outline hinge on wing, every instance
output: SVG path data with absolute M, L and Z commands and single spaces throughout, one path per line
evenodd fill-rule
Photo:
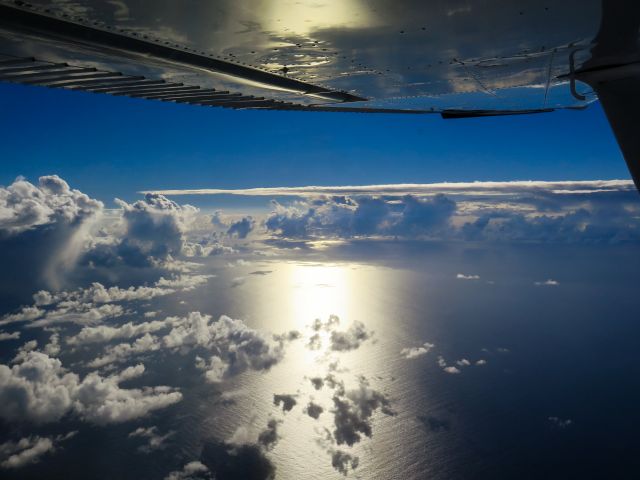
M 573 50 L 570 54 L 569 59 L 569 64 L 570 74 L 569 72 L 570 89 L 572 96 L 578 100 L 583 101 L 587 100 L 585 96 L 577 92 L 576 85 L 575 58 L 576 53 L 582 49 L 577 48 Z

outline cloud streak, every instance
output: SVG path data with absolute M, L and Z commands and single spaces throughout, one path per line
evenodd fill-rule
M 241 189 L 184 189 L 150 190 L 138 192 L 143 194 L 178 195 L 224 195 L 265 196 L 269 197 L 282 196 L 313 197 L 318 196 L 351 195 L 366 195 L 399 196 L 409 195 L 420 196 L 426 195 L 466 193 L 489 194 L 493 192 L 506 193 L 514 191 L 522 191 L 549 190 L 555 193 L 596 193 L 606 191 L 634 191 L 634 186 L 632 180 L 593 180 L 591 181 L 520 181 L 498 182 L 485 181 L 469 182 L 449 182 L 425 184 L 393 184 L 350 186 L 312 186 L 290 187 L 265 187 Z

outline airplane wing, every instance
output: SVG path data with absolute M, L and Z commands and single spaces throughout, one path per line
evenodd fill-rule
M 548 3 L 538 0 L 218 0 L 214 1 L 176 0 L 0 0 L 0 81 L 201 106 L 257 110 L 332 111 L 370 113 L 421 114 L 437 113 L 449 119 L 550 112 L 557 109 L 582 109 L 600 97 L 636 183 L 640 185 L 640 137 L 637 133 L 639 100 L 634 88 L 640 84 L 639 43 L 640 3 L 635 0 L 569 0 Z

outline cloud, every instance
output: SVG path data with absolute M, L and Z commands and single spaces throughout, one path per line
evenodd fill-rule
M 125 335 L 145 334 L 131 343 L 122 343 L 108 348 L 105 354 L 90 361 L 89 366 L 96 368 L 116 362 L 122 362 L 134 356 L 161 350 L 167 350 L 183 354 L 198 348 L 201 353 L 196 358 L 196 367 L 203 372 L 208 382 L 219 382 L 248 370 L 267 370 L 280 361 L 284 355 L 284 346 L 289 336 L 269 336 L 248 327 L 240 320 L 235 320 L 223 315 L 216 321 L 212 321 L 212 317 L 198 312 L 191 312 L 185 317 L 169 317 L 163 321 L 155 321 L 145 322 L 135 325 L 126 324 L 120 327 L 97 327 L 81 331 L 73 340 L 76 344 L 81 340 L 98 340 L 108 337 L 116 338 Z M 150 330 L 159 330 L 170 326 L 171 328 L 165 335 L 159 336 L 151 335 Z M 207 358 L 200 356 L 205 352 L 211 352 Z
M 319 350 L 322 346 L 322 340 L 320 334 L 317 333 L 309 337 L 309 340 L 306 347 L 312 350 Z
M 29 321 L 37 319 L 41 317 L 45 314 L 45 310 L 41 309 L 37 307 L 23 307 L 17 312 L 12 314 L 8 314 L 3 316 L 0 321 L 0 325 L 4 325 L 13 323 L 18 322 L 22 322 Z
M 18 322 L 28 322 L 28 327 L 43 327 L 56 324 L 69 323 L 73 323 L 81 325 L 94 324 L 100 323 L 105 319 L 118 317 L 127 313 L 122 306 L 110 304 L 106 304 L 97 306 L 90 303 L 81 303 L 76 301 L 60 302 L 56 308 L 48 310 L 41 309 L 37 307 L 27 307 L 15 314 L 10 314 L 3 317 L 0 321 L 0 325 L 8 324 Z
M 198 211 L 195 207 L 188 205 L 180 205 L 161 195 L 147 194 L 144 199 L 130 204 L 121 200 L 116 200 L 122 211 L 122 216 L 126 229 L 122 245 L 123 251 L 129 249 L 135 250 L 147 256 L 158 258 L 165 258 L 169 255 L 176 255 L 181 253 L 184 242 L 184 234 L 188 223 L 192 221 Z
M 165 478 L 164 480 L 186 480 L 207 479 L 211 478 L 209 470 L 205 465 L 198 461 L 193 461 L 186 464 L 182 469 L 182 470 L 170 472 Z
M 557 182 L 537 181 L 484 182 L 439 183 L 427 184 L 402 184 L 351 186 L 331 186 L 327 187 L 319 186 L 238 189 L 193 189 L 144 191 L 139 193 L 155 193 L 165 195 L 214 195 L 225 194 L 249 196 L 266 196 L 270 197 L 283 196 L 310 197 L 329 196 L 378 195 L 382 196 L 427 195 L 433 195 L 439 193 L 449 194 L 458 193 L 476 194 L 496 192 L 522 192 L 542 190 L 549 190 L 562 193 L 569 192 L 590 192 L 597 193 L 603 191 L 632 191 L 634 187 L 632 180 L 596 180 L 592 181 L 561 181 Z
M 454 362 L 454 365 L 448 365 L 444 358 L 442 356 L 438 356 L 437 361 L 438 366 L 446 373 L 455 375 L 462 373 L 462 368 L 469 367 L 473 365 L 478 366 L 483 366 L 487 364 L 487 361 L 483 359 L 480 359 L 474 362 L 464 358 L 459 359 Z M 484 349 L 482 350 L 488 352 L 488 350 Z
M 275 232 L 280 236 L 286 238 L 306 238 L 310 236 L 312 225 L 315 221 L 314 217 L 316 213 L 315 209 L 310 208 L 303 212 L 297 208 L 287 208 L 273 201 L 275 209 L 265 222 L 265 226 L 268 231 Z
M 544 281 L 538 281 L 534 282 L 534 285 L 539 286 L 558 286 L 559 284 L 559 282 L 555 280 L 551 279 L 548 279 Z
M 323 330 L 328 331 L 332 330 L 339 325 L 340 321 L 339 316 L 331 314 L 333 315 L 329 315 L 328 319 L 324 322 L 319 319 L 315 319 L 311 325 L 312 330 L 317 331 Z
M 58 176 L 41 176 L 36 186 L 20 177 L 7 187 L 0 187 L 0 263 L 3 267 L 0 273 L 0 286 L 5 295 L 21 296 L 44 286 L 58 286 L 65 274 L 75 263 L 79 254 L 83 251 L 90 227 L 102 212 L 104 204 L 71 187 Z
M 41 226 L 53 224 L 60 220 L 71 222 L 84 218 L 93 216 L 97 212 L 102 209 L 102 204 L 79 191 L 71 189 L 67 183 L 56 175 L 40 177 L 38 187 L 23 179 L 19 178 L 7 188 L 0 188 L 0 232 L 4 235 L 17 235 Z
M 128 434 L 129 438 L 143 438 L 147 443 L 138 447 L 139 452 L 148 453 L 166 448 L 166 440 L 175 434 L 175 431 L 170 431 L 163 435 L 159 434 L 156 426 L 146 428 L 140 427 Z
M 228 370 L 228 366 L 218 355 L 211 355 L 208 362 L 198 356 L 196 358 L 196 362 L 195 364 L 197 369 L 204 371 L 206 380 L 211 383 L 218 383 L 223 381 Z
M 134 356 L 160 350 L 161 346 L 157 338 L 147 333 L 131 343 L 122 343 L 108 348 L 108 353 L 92 360 L 87 364 L 91 368 L 99 368 L 117 362 L 122 362 Z
M 564 429 L 572 425 L 573 421 L 570 419 L 562 419 L 556 416 L 551 416 L 547 418 L 549 419 L 548 420 L 551 424 L 553 426 L 560 429 Z
M 160 278 L 155 285 L 162 288 L 175 289 L 183 291 L 190 291 L 206 283 L 209 279 L 214 277 L 216 275 L 197 275 L 180 275 L 169 278 L 160 277 Z
M 73 431 L 65 435 L 59 435 L 55 437 L 46 437 L 34 436 L 22 438 L 17 442 L 8 441 L 0 445 L 0 467 L 7 469 L 11 469 L 20 468 L 27 465 L 39 462 L 42 456 L 48 453 L 53 453 L 56 449 L 56 445 L 75 436 L 77 432 Z
M 357 388 L 338 392 L 333 397 L 334 408 L 330 411 L 334 414 L 334 427 L 333 435 L 338 445 L 346 444 L 352 446 L 361 440 L 361 434 L 371 438 L 372 433 L 371 418 L 374 412 L 379 409 L 388 416 L 394 414 L 390 408 L 390 403 L 385 395 L 371 388 L 365 378 L 360 378 Z
M 299 192 L 298 198 L 282 204 L 279 190 L 264 190 L 280 197 L 280 201 L 272 201 L 273 209 L 264 222 L 270 243 L 331 238 L 351 239 L 363 237 L 498 242 L 581 243 L 640 243 L 640 205 L 632 185 L 627 181 L 593 181 L 589 182 L 477 182 L 473 183 L 406 186 L 339 187 L 323 189 L 284 190 L 290 193 Z
M 377 235 L 410 237 L 435 235 L 439 232 L 448 228 L 449 221 L 456 209 L 456 203 L 441 194 L 430 198 L 419 198 L 411 196 L 405 196 L 397 200 L 369 197 L 348 198 L 338 197 L 323 198 L 295 203 L 289 206 L 285 206 L 273 201 L 274 210 L 265 221 L 267 231 L 282 238 L 341 237 L 346 238 Z
M 425 342 L 422 346 L 418 347 L 403 348 L 401 351 L 401 355 L 408 359 L 412 359 L 424 355 L 436 346 L 433 343 Z
M 296 396 L 289 394 L 274 394 L 273 398 L 273 402 L 275 406 L 282 405 L 283 412 L 287 412 L 292 410 L 297 403 Z
M 477 275 L 467 275 L 459 273 L 456 276 L 457 279 L 466 280 L 479 280 L 481 276 Z
M 251 216 L 247 216 L 231 224 L 227 231 L 227 235 L 236 237 L 240 239 L 245 239 L 254 228 L 255 226 L 255 222 Z
M 310 401 L 307 405 L 304 410 L 304 412 L 312 418 L 314 419 L 318 419 L 321 414 L 323 413 L 324 409 L 322 406 L 317 404 L 312 401 Z
M 43 352 L 50 357 L 54 357 L 58 356 L 61 350 L 60 342 L 60 337 L 58 333 L 53 333 L 50 337 L 49 342 L 44 346 Z
M 451 374 L 460 374 L 462 371 L 455 366 L 448 366 L 445 360 L 442 356 L 438 356 L 437 361 L 438 366 L 446 373 Z
M 216 256 L 237 253 L 237 252 L 233 247 L 223 244 L 219 242 L 215 242 L 207 245 L 203 247 L 203 254 L 200 256 Z
M 310 378 L 310 382 L 311 382 L 313 386 L 316 390 L 320 390 L 324 385 L 324 379 L 321 377 L 312 377 L 314 378 Z
M 367 330 L 362 322 L 356 321 L 345 331 L 332 331 L 330 337 L 331 345 L 331 349 L 335 351 L 347 351 L 357 349 L 361 344 L 372 336 L 373 332 Z
M 192 244 L 187 241 L 186 234 L 189 228 L 195 224 L 199 210 L 191 205 L 180 205 L 161 195 L 149 194 L 142 199 L 130 204 L 116 198 L 116 203 L 120 206 L 118 227 L 103 239 L 94 239 L 93 245 L 82 257 L 80 262 L 93 276 L 102 275 L 108 278 L 118 275 L 126 277 L 131 276 L 133 271 L 156 275 L 170 268 L 176 264 L 175 258 L 182 256 L 205 255 L 209 251 L 201 245 Z
M 107 342 L 115 339 L 126 338 L 132 338 L 171 327 L 181 321 L 180 317 L 168 317 L 165 319 L 138 323 L 128 322 L 117 327 L 111 327 L 107 325 L 102 325 L 94 327 L 84 327 L 77 335 L 66 338 L 66 343 L 70 345 L 83 345 Z
M 0 341 L 19 339 L 20 337 L 21 332 L 19 331 L 14 332 L 10 333 L 2 331 L 0 331 Z
M 513 242 L 609 244 L 628 243 L 637 243 L 640 239 L 640 226 L 637 200 L 619 198 L 614 201 L 596 196 L 584 198 L 579 201 L 561 196 L 542 198 L 530 198 L 528 207 L 523 199 L 518 207 L 504 208 L 500 209 L 494 208 L 479 214 L 475 219 L 465 223 L 458 232 L 460 237 L 465 240 L 492 242 Z
M 346 476 L 350 470 L 354 470 L 358 467 L 359 463 L 359 459 L 357 456 L 353 456 L 340 450 L 336 450 L 332 452 L 331 458 L 332 466 L 339 472 Z
M 104 319 L 117 317 L 127 313 L 123 307 L 110 304 L 121 302 L 146 301 L 156 297 L 172 294 L 178 291 L 189 291 L 207 282 L 211 275 L 180 275 L 169 278 L 162 277 L 151 287 L 144 286 L 121 288 L 116 286 L 108 288 L 98 282 L 93 282 L 89 287 L 54 293 L 42 290 L 33 295 L 34 305 L 29 307 L 24 307 L 18 312 L 0 317 L 0 325 L 8 324 L 16 322 L 30 322 L 29 326 L 36 327 L 62 323 L 91 324 L 99 323 Z
M 204 445 L 201 457 L 202 462 L 207 466 L 210 471 L 215 472 L 216 478 L 221 479 L 271 480 L 275 479 L 276 471 L 275 465 L 267 458 L 261 445 L 254 444 L 234 445 L 224 442 L 209 442 Z
M 126 369 L 119 374 L 108 377 L 103 377 L 94 372 L 88 374 L 81 381 L 77 374 L 67 371 L 59 360 L 37 351 L 29 351 L 11 367 L 0 365 L 0 416 L 8 421 L 26 420 L 36 423 L 43 423 L 58 420 L 71 411 L 87 422 L 99 424 L 117 423 L 144 416 L 152 411 L 166 407 L 180 401 L 183 397 L 180 393 L 168 387 L 146 387 L 139 389 L 122 389 L 119 383 L 140 375 L 144 372 L 144 366 L 140 365 Z
M 280 422 L 274 419 L 270 419 L 267 424 L 267 428 L 260 433 L 257 440 L 259 444 L 263 446 L 265 449 L 270 450 L 274 447 L 280 438 L 277 430 Z

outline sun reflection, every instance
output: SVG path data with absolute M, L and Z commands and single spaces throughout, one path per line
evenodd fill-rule
M 303 264 L 294 266 L 291 272 L 291 313 L 300 329 L 304 329 L 309 326 L 314 319 L 319 318 L 324 321 L 331 315 L 336 315 L 341 318 L 347 318 L 349 313 L 349 293 L 351 286 L 348 280 L 349 267 L 342 265 L 331 265 Z
M 279 0 L 267 3 L 265 14 L 261 17 L 269 30 L 284 33 L 307 36 L 315 30 L 326 28 L 355 28 L 363 26 L 370 26 L 373 20 L 369 8 L 360 0 L 346 0 L 326 2 L 310 1 L 283 1 Z

